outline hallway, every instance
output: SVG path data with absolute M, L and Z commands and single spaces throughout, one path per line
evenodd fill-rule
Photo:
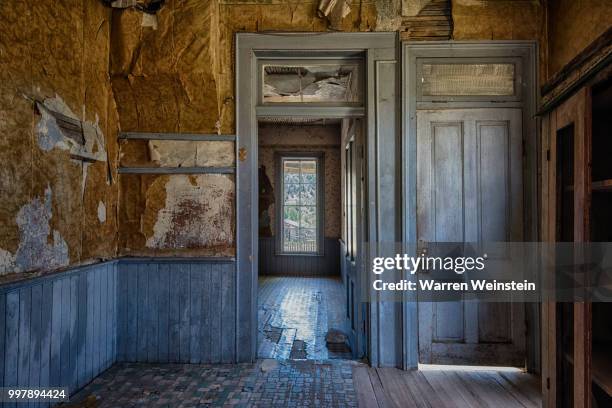
M 343 287 L 339 277 L 283 277 L 261 276 L 259 280 L 258 337 L 258 358 L 289 359 L 315 359 L 320 360 L 342 358 L 351 358 L 350 350 L 343 342 L 327 343 L 326 336 L 331 329 L 346 334 L 346 306 L 344 302 Z

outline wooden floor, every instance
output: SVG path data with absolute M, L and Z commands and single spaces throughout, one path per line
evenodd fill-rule
M 360 407 L 397 407 L 408 408 L 413 407 L 452 408 L 493 407 L 497 408 L 518 407 L 540 407 L 541 403 L 539 379 L 532 375 L 516 371 L 470 370 L 436 369 L 432 368 L 410 371 L 403 371 L 392 368 L 373 368 L 362 366 L 353 367 L 353 380 Z

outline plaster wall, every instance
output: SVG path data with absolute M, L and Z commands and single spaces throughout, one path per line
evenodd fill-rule
M 97 1 L 81 0 L 64 0 L 51 2 L 0 2 L 0 163 L 0 274 L 9 279 L 16 273 L 36 273 L 115 256 L 117 223 L 115 214 L 117 206 L 116 141 L 118 121 L 108 73 L 110 45 L 110 10 Z M 83 146 L 74 143 L 58 126 L 52 112 L 58 112 L 82 124 L 86 142 Z M 74 159 L 75 155 L 89 155 L 93 162 Z

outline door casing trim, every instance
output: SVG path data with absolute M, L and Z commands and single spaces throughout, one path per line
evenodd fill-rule
M 258 262 L 258 203 L 257 114 L 263 112 L 257 112 L 257 57 L 267 58 L 275 54 L 296 51 L 347 53 L 363 53 L 368 64 L 371 53 L 382 50 L 391 52 L 394 58 L 397 47 L 397 32 L 383 32 L 335 33 L 237 33 L 235 38 L 236 62 L 235 94 L 236 98 L 236 219 L 236 248 L 237 270 L 236 301 L 236 340 L 237 358 L 239 362 L 253 362 L 257 356 L 257 296 Z M 371 103 L 372 95 L 368 94 L 364 103 L 367 123 L 371 113 L 367 108 Z M 366 89 L 370 88 L 371 75 L 367 74 Z M 377 210 L 372 206 L 367 206 L 368 215 Z M 369 327 L 369 336 L 375 336 L 377 332 Z M 304 109 L 303 114 L 307 115 L 308 111 Z M 361 112 L 350 112 L 356 114 Z

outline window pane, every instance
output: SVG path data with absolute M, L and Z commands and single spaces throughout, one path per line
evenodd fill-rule
M 300 162 L 292 160 L 284 160 L 283 165 L 284 183 L 300 183 Z
M 317 168 L 316 167 L 316 161 L 307 161 L 301 161 L 301 183 L 316 183 Z
M 355 64 L 332 64 L 300 65 L 263 65 L 263 103 L 289 103 L 360 102 L 362 98 L 359 85 L 359 65 Z
M 303 184 L 302 187 L 300 197 L 300 205 L 310 205 L 314 206 L 317 202 L 316 190 L 317 184 Z
M 300 207 L 296 206 L 284 206 L 284 214 L 283 218 L 285 226 L 289 226 L 297 228 L 299 227 L 300 217 Z
M 303 184 L 286 183 L 284 187 L 284 205 L 297 205 L 301 204 L 299 200 L 300 200 L 301 192 L 303 188 Z
M 297 251 L 300 242 L 299 235 L 299 230 L 300 229 L 285 225 L 283 232 L 283 251 L 288 252 L 293 252 Z
M 300 231 L 300 240 L 302 244 L 302 252 L 314 252 L 317 250 L 316 233 L 316 229 L 309 229 L 301 228 Z
M 317 222 L 316 211 L 316 207 L 310 206 L 301 206 L 300 209 L 300 228 L 316 228 Z
M 427 96 L 509 96 L 514 95 L 515 64 L 422 64 L 422 95 Z

